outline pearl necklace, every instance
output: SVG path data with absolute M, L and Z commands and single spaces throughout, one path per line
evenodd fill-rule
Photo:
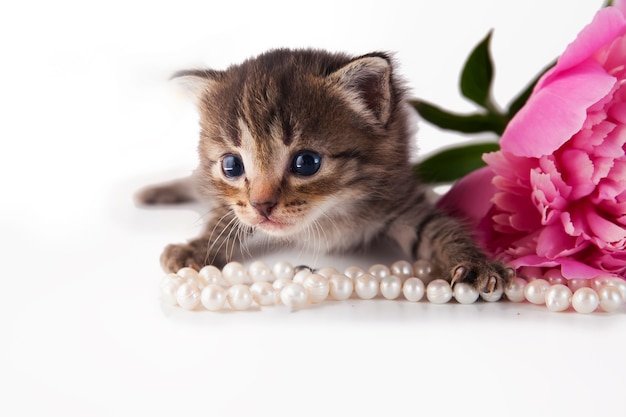
M 226 309 L 245 310 L 255 305 L 262 307 L 276 305 L 283 305 L 293 309 L 303 308 L 310 304 L 320 303 L 328 299 L 343 301 L 355 295 L 361 299 L 373 299 L 380 293 L 384 299 L 398 299 L 402 293 L 405 300 L 416 303 L 424 298 L 435 304 L 444 304 L 454 299 L 461 304 L 472 304 L 480 298 L 487 302 L 495 302 L 504 297 L 512 302 L 528 302 L 539 305 L 545 305 L 551 311 L 565 311 L 571 307 L 578 313 L 590 313 L 596 311 L 614 312 L 621 308 L 626 301 L 626 281 L 616 277 L 603 277 L 590 280 L 576 279 L 566 281 L 561 278 L 539 278 L 528 281 L 517 276 L 506 289 L 487 293 L 479 292 L 468 283 L 458 282 L 452 288 L 447 281 L 437 278 L 433 265 L 426 260 L 419 260 L 412 264 L 406 261 L 397 261 L 389 267 L 381 264 L 372 265 L 367 271 L 355 266 L 349 267 L 342 273 L 331 267 L 314 270 L 304 266 L 294 267 L 288 262 L 282 261 L 275 263 L 272 268 L 260 261 L 253 262 L 248 269 L 238 262 L 229 262 L 222 270 L 212 265 L 206 266 L 199 270 L 186 267 L 165 276 L 161 284 L 162 300 L 167 304 L 179 306 L 187 310 L 197 309 L 200 305 L 210 311 L 218 311 Z

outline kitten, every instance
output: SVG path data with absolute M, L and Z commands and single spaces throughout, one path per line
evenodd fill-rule
M 433 260 L 448 281 L 471 283 L 480 290 L 490 292 L 507 284 L 514 276 L 513 270 L 498 262 L 490 261 L 476 245 L 461 223 L 438 210 L 429 202 L 427 189 L 421 185 L 412 170 L 410 158 L 413 126 L 402 83 L 394 73 L 393 62 L 388 54 L 377 52 L 357 57 L 317 50 L 273 50 L 222 71 L 210 70 L 179 71 L 174 77 L 189 82 L 196 90 L 200 119 L 199 166 L 190 179 L 145 189 L 137 196 L 145 204 L 173 203 L 192 200 L 196 194 L 216 201 L 211 218 L 200 236 L 185 243 L 168 245 L 160 258 L 165 271 L 175 271 L 184 266 L 199 268 L 208 263 L 222 265 L 228 262 L 242 234 L 263 234 L 274 240 L 287 241 L 311 234 L 321 235 L 330 250 L 346 250 L 361 247 L 384 235 L 391 238 L 411 257 Z

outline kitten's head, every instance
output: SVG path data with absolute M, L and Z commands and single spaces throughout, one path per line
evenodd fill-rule
M 346 230 L 338 226 L 349 222 L 352 227 L 366 224 L 384 211 L 384 205 L 399 197 L 395 193 L 410 180 L 407 113 L 403 105 L 403 91 L 394 77 L 391 58 L 385 53 L 374 53 L 355 58 L 316 50 L 280 50 L 269 52 L 222 71 L 206 70 L 183 71 L 175 75 L 192 83 L 196 90 L 201 117 L 200 164 L 196 175 L 202 188 L 234 211 L 242 223 L 275 236 L 289 236 L 315 224 L 333 230 Z

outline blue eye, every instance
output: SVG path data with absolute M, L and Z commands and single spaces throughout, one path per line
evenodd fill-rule
M 322 159 L 320 155 L 314 152 L 310 151 L 303 151 L 295 155 L 292 164 L 292 172 L 298 175 L 303 176 L 311 176 L 318 172 L 319 168 L 320 168 Z
M 232 154 L 226 154 L 222 159 L 222 170 L 225 176 L 229 178 L 237 178 L 244 174 L 245 171 L 243 162 L 240 156 Z

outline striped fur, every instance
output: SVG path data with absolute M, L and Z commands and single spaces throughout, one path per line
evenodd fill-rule
M 268 52 L 222 71 L 208 70 L 183 71 L 175 76 L 195 85 L 201 118 L 199 151 L 200 163 L 193 177 L 194 189 L 202 196 L 216 202 L 218 207 L 201 236 L 185 244 L 168 246 L 161 257 L 164 270 L 173 271 L 183 266 L 200 267 L 206 263 L 223 264 L 237 254 L 242 234 L 261 234 L 272 240 L 289 242 L 290 238 L 316 234 L 324 240 L 323 248 L 332 251 L 364 247 L 375 239 L 388 236 L 413 258 L 434 259 L 447 279 L 471 281 L 482 290 L 490 291 L 512 279 L 512 270 L 497 262 L 492 262 L 475 245 L 468 232 L 459 222 L 436 210 L 427 198 L 425 189 L 413 175 L 410 161 L 413 145 L 410 107 L 405 102 L 406 91 L 393 70 L 393 61 L 387 52 L 354 57 L 317 50 L 291 50 L 281 49 Z M 298 175 L 293 169 L 293 161 L 301 151 L 313 151 L 321 157 L 319 171 L 309 176 Z M 222 162 L 226 155 L 235 155 L 242 160 L 245 171 L 241 176 L 230 178 L 222 172 Z M 172 186 L 149 189 L 158 204 L 159 190 L 172 199 Z

